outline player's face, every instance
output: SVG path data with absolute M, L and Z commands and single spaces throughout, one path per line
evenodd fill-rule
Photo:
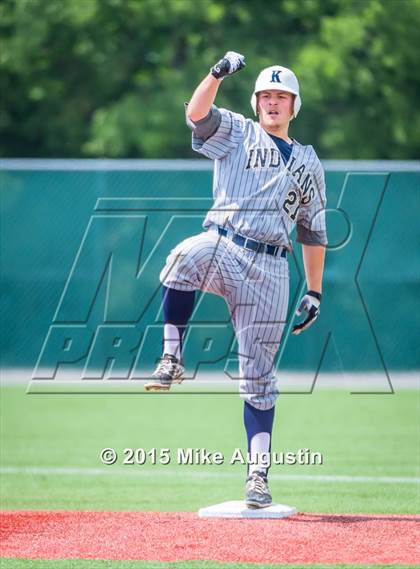
M 258 109 L 259 119 L 262 126 L 266 126 L 272 128 L 277 128 L 287 125 L 290 121 L 293 115 L 293 111 L 294 95 L 288 92 L 276 90 L 267 90 L 258 94 Z

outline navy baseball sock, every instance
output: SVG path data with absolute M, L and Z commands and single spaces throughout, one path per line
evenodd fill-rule
M 164 328 L 163 353 L 171 354 L 181 360 L 183 335 L 193 311 L 195 298 L 195 291 L 183 291 L 163 286 L 163 304 Z
M 274 418 L 274 407 L 268 410 L 260 410 L 245 402 L 244 405 L 244 422 L 248 440 L 248 455 L 253 463 L 248 465 L 248 476 L 257 471 L 261 472 L 267 477 L 269 465 L 268 455 L 271 451 L 271 437 Z

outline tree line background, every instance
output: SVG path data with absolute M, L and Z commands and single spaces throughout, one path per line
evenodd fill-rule
M 291 126 L 291 134 L 304 144 L 313 144 L 322 158 L 385 159 L 417 159 L 420 153 L 420 77 L 419 73 L 420 51 L 420 0 L 1 0 L 0 7 L 0 156 L 5 157 L 52 157 L 169 158 L 191 157 L 190 136 L 185 124 L 183 104 L 212 65 L 229 49 L 246 55 L 247 66 L 243 71 L 223 81 L 216 104 L 253 117 L 249 101 L 257 74 L 264 67 L 277 63 L 292 68 L 299 78 L 303 103 L 301 113 Z

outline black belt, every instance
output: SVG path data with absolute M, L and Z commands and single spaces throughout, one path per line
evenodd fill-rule
M 259 253 L 264 253 L 269 255 L 276 256 L 280 253 L 280 257 L 286 258 L 287 249 L 283 247 L 273 245 L 247 238 L 239 234 L 235 233 L 228 237 L 228 233 L 227 230 L 221 227 L 218 227 L 218 231 L 219 235 L 230 238 L 234 243 L 248 250 L 253 251 Z

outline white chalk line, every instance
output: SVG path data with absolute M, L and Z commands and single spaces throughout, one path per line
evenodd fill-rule
M 22 385 L 27 385 L 27 394 L 59 393 L 73 391 L 80 395 L 87 391 L 94 391 L 100 394 L 113 393 L 118 392 L 122 394 L 126 392 L 145 394 L 143 383 L 146 381 L 146 376 L 142 379 L 81 379 L 82 370 L 64 371 L 52 380 L 50 369 L 38 369 L 39 376 L 51 379 L 37 379 L 33 378 L 34 370 L 27 368 L 0 368 L 1 386 Z M 321 373 L 315 383 L 315 374 L 310 372 L 298 372 L 290 370 L 280 370 L 278 374 L 278 387 L 281 395 L 292 394 L 310 395 L 312 391 L 316 392 L 327 389 L 361 393 L 366 392 L 370 394 L 390 394 L 392 390 L 385 373 L 373 372 L 341 373 Z M 234 394 L 238 394 L 238 381 L 230 379 L 219 372 L 207 373 L 201 372 L 193 379 L 185 379 L 183 384 L 176 393 L 177 396 L 187 393 L 199 393 L 203 390 L 208 392 Z M 420 390 L 420 373 L 416 371 L 401 372 L 390 370 L 390 379 L 393 389 L 397 392 L 407 389 L 412 390 Z
M 79 467 L 34 467 L 4 466 L 0 467 L 0 475 L 27 475 L 80 476 L 127 476 L 200 478 L 214 478 L 237 479 L 239 473 L 214 471 L 190 471 L 183 469 L 170 469 L 164 470 L 160 468 L 153 469 L 132 465 L 125 468 L 117 468 L 112 466 L 101 468 Z M 269 479 L 283 481 L 305 481 L 327 483 L 369 483 L 392 484 L 420 484 L 420 478 L 416 477 L 367 476 L 335 475 L 305 475 L 279 474 L 271 473 Z

